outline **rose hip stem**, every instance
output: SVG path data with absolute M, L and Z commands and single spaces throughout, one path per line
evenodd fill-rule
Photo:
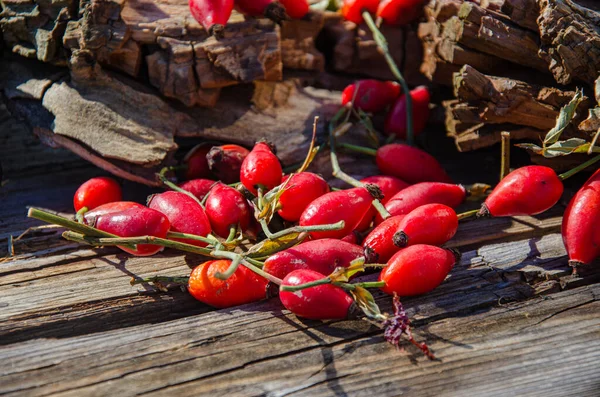
M 61 226 L 73 231 L 93 237 L 118 238 L 119 236 L 99 230 L 95 228 L 71 220 L 36 208 L 29 208 L 27 215 L 30 218 L 34 218 L 50 224 Z
M 364 20 L 373 34 L 373 36 L 377 45 L 383 53 L 385 58 L 392 73 L 401 85 L 406 99 L 406 109 L 407 115 L 406 119 L 407 127 L 407 143 L 412 146 L 414 142 L 413 119 L 413 111 L 412 100 L 409 88 L 404 78 L 395 62 L 391 56 L 385 36 L 380 31 L 377 27 L 369 12 L 365 11 L 362 15 Z
M 330 153 L 332 168 L 333 170 L 332 175 L 337 178 L 355 187 L 365 187 L 367 186 L 354 178 L 353 178 L 341 170 L 337 156 L 336 149 L 336 143 L 334 135 L 335 125 L 347 109 L 344 106 L 330 121 L 329 125 Z M 377 210 L 383 219 L 390 217 L 390 214 L 376 197 L 372 202 L 373 207 Z
M 167 234 L 167 238 L 171 239 L 175 238 L 182 239 L 197 240 L 206 243 L 210 245 L 213 245 L 218 242 L 216 239 L 212 239 L 205 237 L 192 234 L 185 233 L 173 232 L 169 231 Z
M 283 285 L 279 288 L 284 291 L 294 292 L 320 285 L 327 284 L 332 284 L 348 290 L 353 290 L 358 287 L 369 288 L 380 288 L 385 286 L 385 282 L 381 281 L 374 282 L 352 283 L 337 282 L 333 281 L 328 277 L 322 279 L 303 284 L 291 286 L 287 285 Z
M 187 195 L 192 198 L 197 202 L 204 208 L 204 206 L 202 202 L 195 196 L 193 194 L 186 190 L 181 188 L 172 182 L 167 179 L 165 175 L 168 171 L 172 170 L 172 167 L 165 167 L 157 174 L 161 182 L 166 186 L 173 190 Z
M 562 181 L 572 176 L 599 161 L 600 161 L 600 155 L 597 156 L 566 172 L 558 175 L 558 178 Z
M 300 233 L 307 232 L 339 230 L 343 229 L 345 225 L 343 220 L 333 224 L 318 225 L 304 226 L 297 226 L 291 227 L 287 229 L 282 230 L 276 233 L 271 233 L 267 227 L 263 227 L 263 230 L 267 236 L 270 240 L 274 240 L 282 237 L 292 233 Z M 261 221 L 261 225 L 265 224 L 266 226 L 266 222 L 263 218 Z
M 501 131 L 501 162 L 500 181 L 510 172 L 510 132 L 506 131 Z
M 264 271 L 251 263 L 245 258 L 238 254 L 232 252 L 224 251 L 211 251 L 211 256 L 218 258 L 229 259 L 233 261 L 237 261 L 237 258 L 241 258 L 241 264 L 250 270 L 272 282 L 275 284 L 280 285 L 282 284 L 282 280 Z M 228 273 L 231 267 L 225 272 Z M 232 273 L 236 271 L 234 269 Z
M 459 221 L 476 215 L 479 211 L 479 209 L 475 209 L 475 210 L 466 211 L 466 212 L 459 214 L 457 214 L 457 217 Z

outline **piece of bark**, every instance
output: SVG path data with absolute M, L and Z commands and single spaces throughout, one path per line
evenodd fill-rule
M 525 82 L 506 78 L 500 78 L 482 74 L 469 65 L 465 65 L 454 77 L 454 92 L 456 97 L 462 101 L 468 101 L 479 108 L 479 116 L 483 122 L 496 124 L 509 123 L 545 130 L 551 129 L 555 124 L 560 109 L 573 98 L 576 92 L 550 87 L 542 87 L 529 84 Z M 585 112 L 590 103 L 585 99 L 580 105 L 579 112 Z
M 284 68 L 317 71 L 323 71 L 325 66 L 325 59 L 323 54 L 315 48 L 315 41 L 324 26 L 325 18 L 323 13 L 311 11 L 302 19 L 291 20 L 282 22 L 280 29 L 282 62 Z
M 591 10 L 580 6 L 569 0 L 539 0 L 540 12 L 538 22 L 541 41 L 540 56 L 545 59 L 556 81 L 562 84 L 568 84 L 574 79 L 592 84 L 597 77 L 600 70 L 600 13 Z
M 537 23 L 537 19 L 540 13 L 540 12 L 537 0 L 505 0 L 502 6 L 502 12 L 508 16 L 515 24 L 533 31 L 539 34 L 539 28 Z
M 543 138 L 546 132 L 532 128 L 508 124 L 495 125 L 491 124 L 480 124 L 453 135 L 449 135 L 454 139 L 457 149 L 461 152 L 467 152 L 495 145 L 501 141 L 501 133 L 508 130 L 511 134 L 511 140 L 517 141 L 521 140 L 538 141 Z

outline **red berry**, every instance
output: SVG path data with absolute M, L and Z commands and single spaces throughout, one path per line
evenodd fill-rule
M 347 20 L 355 23 L 360 24 L 364 21 L 362 15 L 362 11 L 367 11 L 375 15 L 380 0 L 344 0 L 340 11 L 343 17 Z
M 265 262 L 263 270 L 279 278 L 283 278 L 292 271 L 300 269 L 310 269 L 328 275 L 332 273 L 337 267 L 348 267 L 352 261 L 363 256 L 363 251 L 361 247 L 357 245 L 334 239 L 322 239 L 316 240 L 308 241 L 270 256 Z
M 161 238 L 165 238 L 170 227 L 170 224 L 166 216 L 155 210 L 142 206 L 138 207 L 133 207 L 117 212 L 110 212 L 96 217 L 94 226 L 98 229 L 122 237 L 126 237 L 153 236 Z M 152 255 L 162 250 L 162 246 L 146 244 L 138 244 L 135 249 L 119 246 L 124 251 L 137 256 L 147 256 Z
M 413 21 L 422 13 L 424 0 L 382 0 L 378 7 L 376 15 L 389 25 L 404 25 Z
M 224 27 L 231 16 L 234 4 L 234 0 L 189 0 L 189 5 L 192 15 L 197 22 L 201 24 L 210 35 L 220 36 Z
M 592 176 L 576 194 L 570 202 L 564 215 L 562 226 L 562 234 L 564 243 L 570 260 L 570 264 L 574 265 L 589 264 L 600 255 L 600 171 L 596 171 Z
M 244 160 L 241 166 L 240 175 L 240 179 L 243 185 L 253 194 L 257 196 L 257 186 L 265 187 L 266 191 L 270 190 L 281 183 L 282 179 L 282 168 L 278 159 L 267 144 L 261 142 L 256 144 L 253 149 Z
M 354 230 L 367 212 L 371 208 L 372 197 L 366 188 L 354 188 L 349 190 L 337 191 L 328 193 L 314 200 L 304 211 L 301 216 L 299 223 L 302 226 L 308 226 L 332 224 L 340 221 L 344 221 L 344 227 L 340 230 L 323 231 L 310 233 L 311 237 L 315 239 L 326 238 L 342 238 Z
M 427 123 L 429 115 L 429 110 L 430 94 L 426 86 L 421 86 L 409 91 L 412 99 L 413 129 L 414 136 L 418 136 L 424 129 Z M 402 139 L 406 139 L 407 135 L 407 129 L 406 118 L 407 114 L 406 107 L 406 96 L 403 95 L 397 99 L 393 106 L 387 114 L 384 126 L 384 132 L 389 135 L 393 134 Z
M 454 252 L 449 250 L 433 246 L 425 245 L 414 245 L 397 252 L 388 262 L 388 266 L 383 269 L 378 280 L 386 282 L 386 286 L 381 289 L 388 294 L 396 293 L 401 296 L 410 296 L 423 294 L 431 291 L 441 284 L 449 273 L 455 264 L 457 259 Z
M 76 212 L 85 207 L 91 210 L 101 205 L 122 200 L 122 193 L 119 184 L 113 179 L 109 177 L 96 177 L 87 181 L 80 186 L 75 193 L 74 198 L 74 208 Z
M 185 174 L 185 179 L 188 180 L 200 178 L 211 178 L 211 172 L 208 164 L 207 155 L 211 148 L 210 145 L 200 144 L 191 149 L 182 160 L 186 167 Z
M 378 214 L 376 209 L 372 206 L 371 206 L 367 212 L 363 217 L 357 226 L 356 225 L 354 231 L 361 232 L 363 232 L 370 228 L 377 214 Z
M 257 275 L 243 266 L 238 267 L 231 277 L 226 280 L 222 280 L 215 277 L 216 272 L 224 273 L 231 264 L 231 260 L 213 260 L 201 264 L 192 270 L 188 283 L 188 291 L 197 300 L 217 308 L 225 308 L 253 302 L 267 298 L 268 280 Z
M 382 111 L 396 99 L 400 94 L 401 90 L 400 85 L 394 82 L 386 81 L 370 80 L 360 80 L 359 82 L 348 85 L 343 91 L 341 97 L 342 105 L 352 102 L 353 97 L 355 100 L 354 107 L 369 112 L 376 113 Z M 355 97 L 355 92 L 357 83 L 359 87 Z
M 205 211 L 214 232 L 218 235 L 225 238 L 229 235 L 230 228 L 239 225 L 242 231 L 246 231 L 250 227 L 252 212 L 244 196 L 238 190 L 218 182 L 211 190 L 205 204 Z
M 318 175 L 308 172 L 301 172 L 303 173 L 294 174 L 288 182 L 285 191 L 280 195 L 279 202 L 281 208 L 277 213 L 285 220 L 291 222 L 297 222 L 300 218 L 301 214 L 310 203 L 330 190 L 326 181 Z M 287 176 L 283 178 L 282 182 L 286 182 L 291 176 Z
M 562 182 L 551 168 L 543 166 L 524 166 L 510 173 L 498 184 L 487 198 L 480 212 L 481 215 L 490 215 L 494 217 L 499 217 L 523 215 L 535 215 L 543 212 L 551 208 L 558 202 L 564 190 Z
M 278 23 L 284 20 L 288 19 L 285 9 L 279 2 L 272 0 L 235 0 L 235 8 L 242 14 L 255 17 L 260 17 L 264 16 Z
M 394 176 L 411 184 L 421 182 L 440 182 L 451 183 L 451 180 L 442 167 L 434 157 L 419 149 L 405 144 L 389 144 L 381 147 L 377 150 L 376 161 L 379 170 L 384 174 Z
M 309 11 L 309 3 L 305 0 L 278 0 L 283 5 L 288 16 L 293 19 L 300 19 L 304 17 Z
M 381 190 L 384 196 L 380 203 L 386 204 L 392 197 L 400 191 L 410 186 L 411 185 L 398 178 L 392 176 L 380 175 L 375 175 L 362 179 L 361 182 L 367 184 L 374 184 L 378 186 Z
M 360 244 L 360 238 L 359 234 L 355 231 L 351 232 L 353 233 L 350 233 L 346 236 L 341 239 L 340 240 L 340 241 L 348 243 L 358 245 L 356 244 Z
M 228 144 L 211 148 L 206 157 L 211 171 L 219 180 L 227 184 L 238 182 L 240 177 L 240 171 L 242 163 L 246 157 L 250 152 L 246 149 L 240 146 L 232 144 Z
M 394 244 L 393 239 L 394 235 L 400 230 L 399 226 L 405 215 L 396 215 L 385 220 L 371 231 L 364 240 L 363 245 L 365 257 L 368 263 L 386 263 L 400 248 Z
M 212 180 L 206 179 L 194 179 L 183 183 L 179 185 L 179 187 L 194 195 L 199 200 L 203 200 L 205 196 L 209 193 L 210 190 L 216 182 Z
M 164 214 L 168 219 L 171 225 L 171 231 L 196 235 L 206 237 L 211 231 L 211 226 L 202 206 L 194 199 L 183 193 L 172 191 L 168 191 L 163 193 L 152 196 L 147 206 Z M 172 239 L 177 241 L 203 247 L 207 244 L 197 240 L 185 239 Z
M 405 216 L 399 226 L 399 231 L 394 236 L 394 244 L 400 247 L 404 247 L 419 244 L 426 244 L 439 246 L 445 243 L 453 237 L 457 230 L 458 226 L 458 217 L 453 209 L 443 204 L 426 204 L 415 209 Z
M 385 207 L 391 215 L 396 215 L 407 214 L 419 207 L 426 204 L 444 204 L 454 209 L 466 199 L 466 191 L 464 187 L 459 185 L 435 182 L 425 182 L 410 186 L 396 194 L 386 203 Z M 376 223 L 381 223 L 381 218 L 377 217 Z
M 341 288 L 330 284 L 324 284 L 293 292 L 280 290 L 279 296 L 284 307 L 299 317 L 316 320 L 343 319 L 349 315 L 354 302 L 350 296 Z M 295 286 L 325 278 L 323 274 L 312 270 L 304 269 L 300 269 L 289 273 L 283 280 L 282 285 Z
M 85 223 L 92 226 L 95 224 L 95 220 L 98 216 L 103 215 L 119 212 L 133 208 L 146 208 L 143 205 L 135 202 L 127 201 L 118 201 L 109 203 L 96 207 L 94 210 L 86 212 L 84 216 Z

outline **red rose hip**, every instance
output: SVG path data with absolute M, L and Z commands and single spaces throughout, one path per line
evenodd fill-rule
M 239 225 L 242 231 L 247 231 L 251 223 L 251 209 L 243 195 L 238 190 L 218 182 L 211 190 L 206 200 L 205 207 L 205 211 L 214 232 L 218 235 L 224 238 L 228 237 L 231 228 Z
M 303 173 L 294 174 L 287 183 L 285 191 L 280 195 L 279 202 L 281 208 L 277 213 L 285 220 L 291 222 L 297 222 L 300 218 L 302 213 L 309 204 L 316 199 L 329 192 L 329 187 L 326 181 L 318 175 L 308 172 L 301 172 Z M 287 175 L 281 182 L 285 182 L 291 177 Z
M 399 230 L 394 236 L 394 244 L 400 247 L 404 247 L 419 244 L 426 244 L 438 246 L 444 244 L 453 237 L 458 228 L 458 217 L 453 209 L 443 204 L 428 204 L 419 207 L 408 213 L 400 223 L 398 228 Z
M 399 227 L 405 215 L 396 215 L 398 216 L 393 216 L 383 221 L 368 234 L 363 243 L 365 257 L 368 263 L 385 263 L 397 252 L 401 249 L 401 248 L 394 244 L 393 238 L 396 233 L 400 230 Z
M 369 112 L 376 113 L 382 111 L 388 106 L 400 95 L 401 89 L 398 83 L 387 81 L 381 81 L 369 79 L 367 80 L 361 80 L 356 83 L 350 84 L 343 90 L 341 98 L 343 106 L 349 103 L 354 99 L 354 107 Z M 354 93 L 358 84 L 358 92 Z
M 209 34 L 218 37 L 222 36 L 224 27 L 231 15 L 234 4 L 234 0 L 189 0 L 189 5 L 193 18 L 200 23 Z
M 244 160 L 241 166 L 240 175 L 240 179 L 243 185 L 253 194 L 257 196 L 257 186 L 265 187 L 266 191 L 270 190 L 281 183 L 282 179 L 282 168 L 278 158 L 272 152 L 270 147 L 265 143 L 260 142 L 256 144 L 253 149 Z
M 357 24 L 361 24 L 364 20 L 362 16 L 362 11 L 367 11 L 375 15 L 380 0 L 343 0 L 342 6 L 340 10 L 343 17 L 347 20 L 353 22 Z
M 74 208 L 76 212 L 85 206 L 89 211 L 101 205 L 108 203 L 119 201 L 122 199 L 122 195 L 121 188 L 117 182 L 113 179 L 108 177 L 96 177 L 87 181 L 80 186 L 75 193 L 74 198 Z
M 376 162 L 379 169 L 383 174 L 390 175 L 412 184 L 420 182 L 437 182 L 452 183 L 450 178 L 436 159 L 429 154 L 415 147 L 404 144 L 390 144 L 380 147 L 377 151 L 376 158 Z
M 430 97 L 429 90 L 424 86 L 420 86 L 410 91 L 410 95 L 412 100 L 413 128 L 414 137 L 420 135 L 423 131 L 427 123 L 429 115 L 429 107 Z M 389 135 L 395 134 L 398 138 L 406 140 L 407 136 L 407 126 L 406 121 L 407 115 L 406 100 L 406 96 L 404 95 L 398 98 L 386 116 L 384 127 L 384 132 Z
M 210 170 L 219 180 L 227 184 L 238 182 L 240 179 L 240 171 L 242 163 L 246 157 L 250 152 L 246 149 L 238 145 L 230 144 L 212 147 L 206 156 Z

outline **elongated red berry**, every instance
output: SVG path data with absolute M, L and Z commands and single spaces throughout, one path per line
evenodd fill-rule
M 384 21 L 385 24 L 394 26 L 405 25 L 417 19 L 422 12 L 423 8 L 423 4 L 427 1 L 421 0 L 382 0 L 377 9 L 376 16 Z
M 231 16 L 234 4 L 234 0 L 189 0 L 189 5 L 192 15 L 204 28 L 209 34 L 218 37 L 222 36 L 224 27 Z
M 487 198 L 482 206 L 479 215 L 498 217 L 524 215 L 535 215 L 543 212 L 554 206 L 559 200 L 564 190 L 562 182 L 553 169 L 543 166 L 526 166 L 517 169 L 510 173 L 498 184 Z
M 119 212 L 133 208 L 146 208 L 143 205 L 135 202 L 127 201 L 117 201 L 115 202 L 107 203 L 97 207 L 94 210 L 86 212 L 84 216 L 85 223 L 92 226 L 95 224 L 95 220 L 98 216 L 103 215 Z
M 319 197 L 330 191 L 329 187 L 326 181 L 318 175 L 308 172 L 301 172 L 303 173 L 294 174 L 287 183 L 285 191 L 280 195 L 279 202 L 281 209 L 277 212 L 282 218 L 290 222 L 297 222 L 300 218 L 303 212 L 310 203 Z M 283 178 L 282 183 L 287 181 L 290 177 L 289 175 Z
M 205 237 L 211 232 L 211 225 L 201 205 L 194 199 L 183 193 L 172 191 L 168 191 L 163 193 L 151 196 L 148 207 L 156 210 L 164 214 L 168 219 L 171 225 L 171 231 L 176 232 L 190 234 Z M 203 247 L 207 244 L 197 240 L 189 239 L 172 239 L 177 241 Z
M 231 228 L 239 225 L 242 231 L 246 231 L 250 227 L 252 214 L 250 207 L 242 194 L 238 190 L 218 182 L 211 190 L 206 200 L 205 207 L 205 211 L 214 232 L 218 235 L 225 238 L 228 237 Z
M 342 238 L 340 241 L 357 245 L 360 244 L 361 240 L 361 237 L 359 233 L 355 231 L 353 231 L 353 232 Z
M 466 199 L 466 191 L 464 187 L 459 185 L 435 182 L 423 182 L 407 187 L 394 196 L 386 203 L 385 207 L 391 215 L 397 215 L 406 214 L 423 205 L 436 203 L 446 205 L 454 209 Z M 378 215 L 376 219 L 376 223 L 381 223 L 381 219 Z
M 429 116 L 429 107 L 430 97 L 429 90 L 424 86 L 420 86 L 410 91 L 410 95 L 412 99 L 413 129 L 414 136 L 420 135 L 423 131 L 427 123 Z M 406 96 L 403 95 L 397 99 L 387 115 L 384 126 L 384 132 L 389 135 L 395 134 L 399 139 L 407 139 L 407 125 L 406 121 L 407 115 L 406 100 Z
M 120 201 L 122 198 L 121 188 L 117 181 L 109 177 L 97 177 L 88 180 L 79 187 L 75 193 L 74 198 L 74 208 L 76 212 L 85 207 L 91 210 L 101 205 L 112 202 Z
M 199 200 L 203 200 L 205 196 L 209 193 L 210 190 L 217 182 L 207 179 L 193 179 L 179 185 L 179 187 L 194 195 Z
M 283 278 L 292 271 L 300 269 L 310 269 L 328 275 L 332 273 L 337 267 L 348 267 L 352 261 L 363 256 L 363 251 L 360 246 L 335 239 L 321 239 L 305 242 L 293 247 L 270 256 L 265 262 L 263 270 L 279 278 Z
M 184 165 L 186 166 L 185 173 L 185 179 L 189 180 L 201 178 L 210 178 L 212 175 L 207 159 L 207 155 L 211 148 L 210 144 L 200 144 L 191 149 L 186 155 L 183 160 Z
M 328 193 L 314 200 L 305 210 L 301 216 L 299 223 L 302 226 L 310 226 L 332 224 L 336 223 L 340 221 L 344 221 L 344 228 L 340 230 L 313 232 L 309 233 L 313 239 L 328 238 L 342 238 L 354 230 L 367 212 L 371 208 L 372 197 L 366 188 L 353 188 L 348 190 L 338 191 Z
M 266 17 L 277 23 L 290 18 L 286 13 L 285 9 L 278 1 L 270 0 L 235 0 L 235 8 L 240 12 L 245 15 L 256 17 Z
M 300 19 L 304 17 L 309 11 L 309 5 L 307 0 L 278 0 L 284 8 L 288 16 L 293 19 Z
M 219 180 L 227 184 L 238 182 L 240 177 L 240 171 L 242 163 L 246 157 L 250 152 L 246 149 L 238 145 L 230 144 L 212 147 L 206 156 L 210 170 Z
M 322 285 L 311 287 L 295 292 L 280 290 L 279 296 L 284 307 L 299 317 L 316 320 L 341 319 L 348 317 L 353 306 L 353 300 L 344 290 L 339 287 L 329 284 Z M 325 275 L 318 272 L 306 269 L 300 269 L 289 273 L 283 280 L 282 285 L 291 286 L 299 285 L 325 278 Z
M 585 264 L 591 264 L 594 260 L 600 256 L 600 171 L 596 171 L 592 176 L 576 194 L 568 205 L 563 218 L 562 229 L 563 240 L 569 257 L 569 262 L 574 267 Z
M 373 229 L 367 236 L 363 242 L 363 247 L 366 260 L 370 263 L 385 263 L 397 252 L 401 249 L 401 248 L 394 244 L 393 236 L 400 230 L 399 227 L 405 215 L 397 215 L 387 219 Z
M 399 231 L 394 236 L 394 244 L 400 247 L 404 247 L 419 244 L 425 244 L 439 246 L 445 243 L 453 237 L 458 228 L 458 217 L 453 209 L 443 204 L 426 204 L 415 209 L 405 216 L 398 227 Z
M 354 107 L 369 112 L 375 113 L 383 111 L 387 106 L 391 105 L 400 94 L 401 90 L 400 85 L 394 82 L 388 81 L 383 81 L 368 79 L 366 80 L 361 80 L 356 83 L 350 84 L 343 90 L 341 98 L 342 105 L 349 103 L 354 99 Z M 358 92 L 354 93 L 358 84 Z
M 98 229 L 122 237 L 154 236 L 161 238 L 165 238 L 170 228 L 170 224 L 166 216 L 155 210 L 143 206 L 139 207 L 132 207 L 123 211 L 106 213 L 95 217 L 95 222 L 94 226 Z M 120 249 L 137 256 L 149 256 L 163 250 L 162 246 L 147 244 L 137 244 L 136 249 L 132 249 L 124 246 L 119 246 Z
M 451 180 L 437 160 L 429 154 L 415 147 L 404 144 L 389 144 L 381 147 L 377 150 L 376 158 L 376 162 L 379 169 L 383 174 L 394 176 L 402 180 L 412 184 L 420 182 L 440 182 L 451 183 Z
M 382 193 L 384 197 L 380 200 L 382 204 L 386 204 L 392 197 L 400 191 L 410 186 L 410 184 L 398 178 L 392 176 L 382 175 L 376 175 L 367 177 L 361 180 L 362 183 L 368 184 L 372 184 L 376 185 L 380 188 Z
M 400 296 L 410 296 L 423 294 L 431 291 L 441 284 L 449 273 L 457 261 L 456 252 L 438 247 L 427 245 L 414 245 L 401 250 L 392 257 L 388 262 L 388 266 L 384 268 L 380 274 L 379 280 L 387 284 L 381 289 L 388 294 L 396 293 Z
M 258 187 L 263 187 L 265 192 L 270 190 L 281 183 L 282 179 L 282 168 L 279 160 L 266 143 L 258 142 L 242 163 L 240 174 L 240 179 L 243 185 L 256 196 Z
M 214 276 L 218 272 L 223 273 L 228 269 L 231 264 L 231 260 L 212 260 L 201 264 L 192 270 L 188 284 L 188 291 L 197 300 L 217 308 L 225 308 L 253 302 L 267 298 L 268 281 L 243 266 L 238 267 L 234 273 L 226 280 L 221 280 Z
M 342 16 L 347 20 L 359 24 L 363 23 L 364 21 L 362 14 L 363 11 L 367 11 L 375 15 L 380 0 L 343 0 L 342 6 L 340 10 Z

